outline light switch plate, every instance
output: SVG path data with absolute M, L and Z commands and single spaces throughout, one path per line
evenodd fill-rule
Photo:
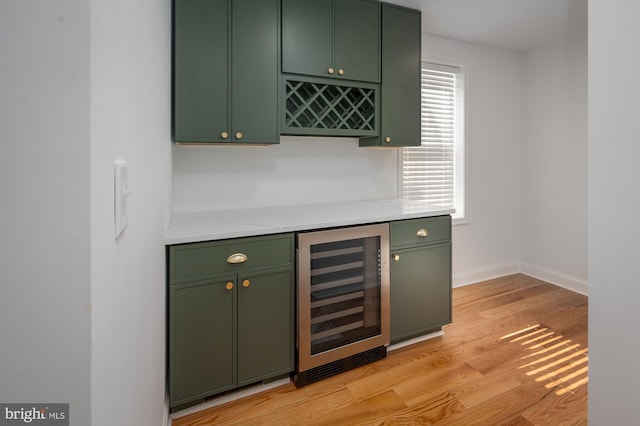
M 125 160 L 115 160 L 114 185 L 114 212 L 115 238 L 118 238 L 124 231 L 127 227 L 128 223 L 127 210 L 127 198 L 133 191 L 128 186 L 128 166 Z

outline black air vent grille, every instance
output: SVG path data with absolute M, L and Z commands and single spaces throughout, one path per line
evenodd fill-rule
M 358 354 L 317 367 L 308 370 L 303 372 L 297 372 L 294 376 L 294 382 L 297 387 L 301 387 L 341 373 L 384 358 L 386 357 L 386 347 L 377 347 Z

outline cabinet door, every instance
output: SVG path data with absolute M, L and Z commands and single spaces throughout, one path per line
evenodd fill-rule
M 392 343 L 418 336 L 451 322 L 451 243 L 442 244 L 402 250 L 392 250 L 392 256 L 390 270 L 390 281 L 391 339 Z M 394 260 L 394 255 L 399 256 L 398 260 Z
M 293 370 L 294 356 L 294 311 L 293 288 L 293 270 L 287 270 L 240 276 L 239 280 L 238 297 L 238 379 L 239 385 L 247 384 L 266 378 L 288 373 Z
M 421 16 L 419 12 L 385 4 L 382 8 L 382 72 L 383 76 L 382 99 L 382 138 L 385 145 L 409 146 L 421 144 L 420 128 L 421 122 L 421 82 L 420 76 Z M 390 143 L 385 141 L 390 137 Z
M 334 33 L 335 37 L 334 48 L 335 66 L 337 77 L 354 80 L 374 82 L 380 82 L 380 2 L 368 0 L 339 0 L 334 2 L 335 7 L 334 14 Z
M 382 59 L 381 110 L 381 133 L 379 138 L 360 139 L 360 146 L 380 145 L 387 146 L 419 146 L 421 142 L 421 24 L 421 15 L 419 11 L 412 10 L 389 4 L 382 4 Z
M 232 52 L 231 137 L 233 142 L 250 143 L 279 143 L 278 126 L 279 36 L 279 0 L 233 0 L 232 5 Z
M 236 313 L 235 292 L 235 278 L 232 278 L 170 287 L 169 302 L 170 395 L 172 407 L 218 392 L 235 388 L 236 379 L 236 340 L 235 317 Z
M 282 72 L 289 73 L 320 76 L 330 76 L 328 69 L 332 67 L 333 42 L 332 35 L 332 0 L 282 0 Z
M 197 142 L 222 141 L 221 134 L 229 131 L 228 126 L 228 0 L 175 0 L 174 27 L 174 137 L 177 142 Z

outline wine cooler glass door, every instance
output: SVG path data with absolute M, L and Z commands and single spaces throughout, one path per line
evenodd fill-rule
M 389 329 L 388 304 L 388 225 L 384 224 L 299 234 L 299 292 L 299 366 L 301 371 L 376 347 L 388 344 Z

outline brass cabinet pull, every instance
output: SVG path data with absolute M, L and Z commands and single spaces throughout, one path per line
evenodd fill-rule
M 237 253 L 230 255 L 227 259 L 227 263 L 232 264 L 238 264 L 246 262 L 249 258 L 243 253 Z
M 394 259 L 396 262 L 400 260 L 400 255 L 396 254 L 395 256 L 394 254 Z
M 332 67 L 328 68 L 328 74 L 333 75 L 334 73 L 334 68 L 330 68 Z
M 235 287 L 234 286 L 233 282 L 228 282 L 225 287 L 226 287 L 227 290 L 231 290 Z
M 251 283 L 250 284 L 250 280 L 244 280 L 242 284 L 244 288 L 245 288 L 249 287 Z
M 243 135 L 241 132 L 237 132 L 235 135 L 236 139 L 242 139 Z
M 339 69 L 338 72 L 339 75 L 344 75 L 344 71 L 343 69 Z
M 419 229 L 416 234 L 419 237 L 426 237 L 428 236 L 428 232 L 427 230 L 423 228 L 424 229 Z
M 390 143 L 391 142 L 391 138 L 390 137 L 386 137 L 385 140 L 386 143 Z
M 228 132 L 225 131 L 221 133 L 221 138 L 223 139 L 227 139 L 229 136 Z

